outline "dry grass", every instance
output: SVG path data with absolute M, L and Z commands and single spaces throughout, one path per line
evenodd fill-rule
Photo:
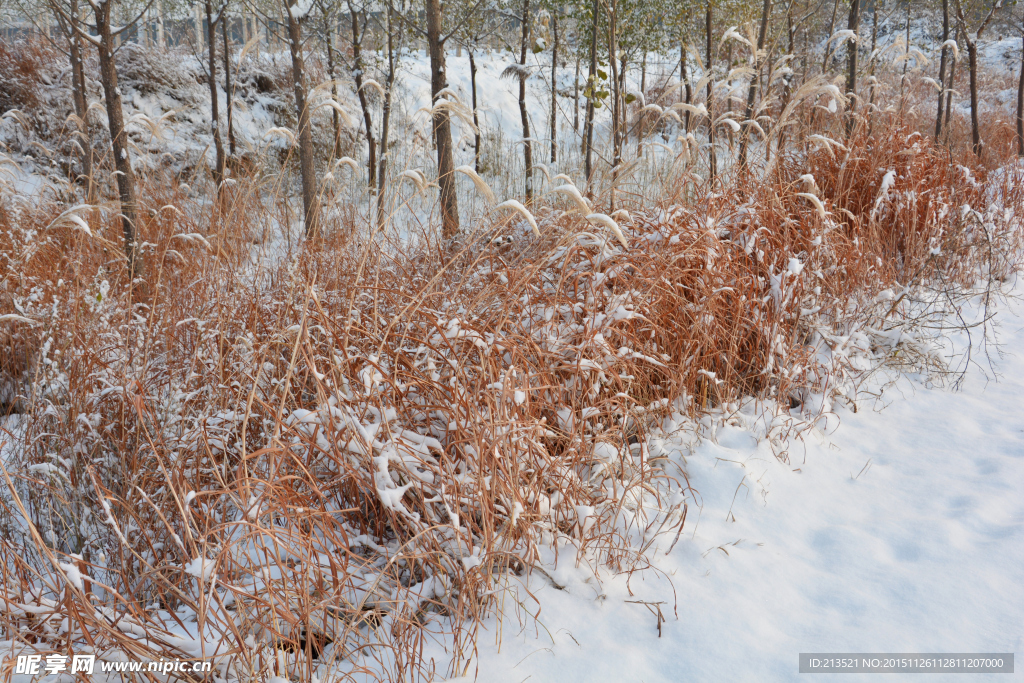
M 931 143 L 911 114 L 877 114 L 845 141 L 841 121 L 815 113 L 807 102 L 784 155 L 767 173 L 706 184 L 697 165 L 674 164 L 663 195 L 625 197 L 633 217 L 621 221 L 630 249 L 576 214 L 536 205 L 542 238 L 495 216 L 451 248 L 391 244 L 362 229 L 351 206 L 330 214 L 323 239 L 254 265 L 251 246 L 288 219 L 288 186 L 258 172 L 230 187 L 220 208 L 158 173 L 142 179 L 146 287 L 129 294 L 113 212 L 82 211 L 92 235 L 59 217 L 66 206 L 0 203 L 0 253 L 7 275 L 0 296 L 0 329 L 0 373 L 21 398 L 4 402 L 21 415 L 6 433 L 0 578 L 0 628 L 9 642 L 43 652 L 91 651 L 105 658 L 213 658 L 222 678 L 257 679 L 272 674 L 308 680 L 327 662 L 352 679 L 411 680 L 465 671 L 482 617 L 500 609 L 507 576 L 540 569 L 541 552 L 559 538 L 617 572 L 644 570 L 653 538 L 676 535 L 685 520 L 686 470 L 652 445 L 670 422 L 730 411 L 751 396 L 783 418 L 795 409 L 814 417 L 836 400 L 854 404 L 862 373 L 891 356 L 918 370 L 942 366 L 924 340 L 905 333 L 925 322 L 941 324 L 960 301 L 1011 276 L 1020 250 L 1021 183 Z M 451 662 L 424 659 L 423 646 L 434 638 L 448 645 Z M 830 153 L 805 142 L 811 134 L 831 136 L 849 149 Z M 782 427 L 768 433 L 779 457 L 787 457 Z M 993 131 L 988 168 L 1006 148 Z

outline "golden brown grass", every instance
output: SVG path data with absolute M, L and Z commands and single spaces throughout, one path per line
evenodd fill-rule
M 1011 276 L 1022 236 L 1014 217 L 990 208 L 994 196 L 1019 214 L 1022 191 L 1010 176 L 987 173 L 1006 159 L 1005 130 L 994 131 L 986 166 L 933 145 L 911 113 L 877 113 L 845 140 L 842 122 L 819 114 L 800 117 L 790 147 L 767 175 L 727 178 L 711 187 L 695 171 L 675 166 L 672 195 L 629 199 L 628 250 L 577 214 L 536 205 L 541 239 L 494 219 L 449 248 L 392 245 L 359 228 L 350 206 L 330 215 L 323 238 L 253 265 L 252 246 L 288 212 L 286 187 L 257 173 L 227 189 L 222 205 L 188 197 L 176 180 L 155 173 L 142 180 L 145 288 L 128 288 L 113 211 L 82 210 L 92 234 L 58 217 L 68 207 L 7 201 L 0 206 L 0 256 L 6 272 L 0 314 L 14 316 L 0 326 L 0 372 L 19 392 L 20 421 L 6 433 L 0 572 L 0 627 L 4 638 L 42 652 L 94 652 L 104 658 L 213 657 L 223 676 L 254 680 L 272 674 L 308 680 L 325 660 L 355 675 L 405 681 L 465 671 L 481 618 L 500 608 L 507 576 L 539 569 L 540 550 L 560 535 L 617 572 L 646 568 L 645 545 L 657 534 L 675 535 L 685 520 L 686 472 L 646 442 L 672 412 L 698 419 L 713 408 L 725 413 L 751 395 L 782 416 L 817 395 L 852 403 L 858 369 L 849 364 L 854 333 L 868 340 L 859 353 L 879 361 L 899 346 L 918 368 L 936 364 L 923 346 L 888 335 L 918 316 L 946 313 L 976 286 Z M 452 662 L 436 663 L 421 655 L 430 638 L 447 642 Z M 807 142 L 809 134 L 829 135 L 848 149 L 829 152 Z M 883 195 L 882 178 L 891 169 L 895 180 Z

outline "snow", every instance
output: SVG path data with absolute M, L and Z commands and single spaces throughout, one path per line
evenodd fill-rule
M 539 619 L 488 619 L 475 668 L 483 682 L 564 681 L 795 680 L 799 652 L 1019 652 L 1024 644 L 1024 602 L 1019 599 L 1024 576 L 1024 426 L 1019 408 L 1024 386 L 1024 305 L 1018 300 L 997 315 L 1006 356 L 996 362 L 997 379 L 981 364 L 971 364 L 959 391 L 922 385 L 916 378 L 883 378 L 891 383 L 873 409 L 842 410 L 827 422 L 828 435 L 810 435 L 790 450 L 788 464 L 776 459 L 765 441 L 757 442 L 748 430 L 726 425 L 687 457 L 689 481 L 698 494 L 680 540 L 667 555 L 668 542 L 654 554 L 656 571 L 630 579 L 573 562 L 572 548 L 561 548 L 557 569 L 546 572 L 564 588 L 535 572 L 527 584 L 541 606 Z M 934 674 L 929 680 L 964 680 Z M 657 609 L 666 617 L 658 630 Z
M 200 556 L 186 564 L 183 569 L 186 573 L 197 578 L 202 583 L 207 582 L 213 574 L 217 561 Z

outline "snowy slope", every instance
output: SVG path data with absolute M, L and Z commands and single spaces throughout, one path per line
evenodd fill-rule
M 678 619 L 673 612 L 673 589 L 653 572 L 632 578 L 629 595 L 625 578 L 602 573 L 599 580 L 563 559 L 553 577 L 566 588 L 558 591 L 547 578 L 534 574 L 528 586 L 540 603 L 539 620 L 504 620 L 500 648 L 495 645 L 499 624 L 492 619 L 481 639 L 478 680 L 490 682 L 551 681 L 779 681 L 796 679 L 799 652 L 1020 652 L 1024 643 L 1024 496 L 1024 421 L 1019 404 L 1024 392 L 1024 305 L 1017 301 L 999 315 L 1006 357 L 996 362 L 998 381 L 992 381 L 978 364 L 971 365 L 960 391 L 927 387 L 904 378 L 885 391 L 875 410 L 840 411 L 841 425 L 826 438 L 807 438 L 806 452 L 797 445 L 787 466 L 741 429 L 727 428 L 717 433 L 717 443 L 704 442 L 688 460 L 690 482 L 702 497 L 703 509 L 691 507 L 685 534 L 669 556 L 660 551 L 655 566 L 671 579 L 678 601 Z M 1014 676 L 931 675 L 928 680 L 1022 680 L 1019 665 Z M 627 600 L 658 602 L 666 619 L 659 639 L 656 616 L 647 606 Z M 537 604 L 520 589 L 524 604 L 536 614 Z

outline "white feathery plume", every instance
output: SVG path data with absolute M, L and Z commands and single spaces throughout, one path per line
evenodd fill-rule
M 415 169 L 411 169 L 402 172 L 399 176 L 399 178 L 405 178 L 411 181 L 417 188 L 419 192 L 425 192 L 428 186 L 428 184 L 424 175 L 421 171 Z
M 454 172 L 459 172 L 468 176 L 474 184 L 478 193 L 484 197 L 489 204 L 493 204 L 496 200 L 493 191 L 488 185 L 476 172 L 473 168 L 467 165 L 456 167 Z
M 336 168 L 341 165 L 345 165 L 350 166 L 353 172 L 358 173 L 360 169 L 358 164 L 352 157 L 344 156 L 335 161 L 334 167 Z
M 510 208 L 521 214 L 530 226 L 535 236 L 540 237 L 540 233 L 535 219 L 531 212 L 526 209 L 521 203 L 516 200 L 507 200 L 496 206 L 495 209 Z
M 819 215 L 823 220 L 827 217 L 827 213 L 821 201 L 816 195 L 809 193 L 796 193 L 797 196 L 804 198 L 811 202 L 815 207 Z
M 561 194 L 567 196 L 575 203 L 577 208 L 582 215 L 587 215 L 591 210 L 590 205 L 580 192 L 578 188 L 570 184 L 566 184 L 552 189 L 549 193 Z
M 628 250 L 629 247 L 624 235 L 615 220 L 605 214 L 593 213 L 586 216 L 587 220 L 596 225 L 600 225 L 607 228 L 612 231 L 620 243 Z
M 377 81 L 373 79 L 364 80 L 362 87 L 359 89 L 364 89 L 369 87 L 377 91 L 381 98 L 384 98 L 386 93 L 384 87 Z

